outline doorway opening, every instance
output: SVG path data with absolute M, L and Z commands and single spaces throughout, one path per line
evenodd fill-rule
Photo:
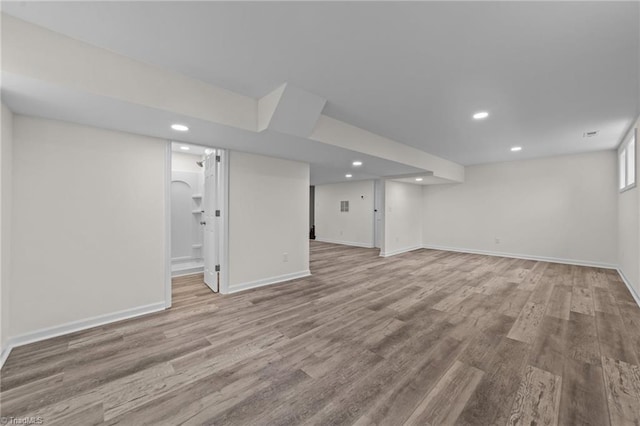
M 374 181 L 374 231 L 373 229 L 374 237 L 374 248 L 382 249 L 384 233 L 384 207 L 385 203 L 384 198 L 385 189 L 383 180 L 379 179 Z
M 309 208 L 309 240 L 316 240 L 315 229 L 315 186 L 311 185 L 310 187 Z
M 170 200 L 168 204 L 170 251 L 169 283 L 176 277 L 192 276 L 193 279 L 199 279 L 214 292 L 226 292 L 226 244 L 228 185 L 228 164 L 226 151 L 215 148 L 177 142 L 170 142 L 168 173 L 170 180 L 168 194 Z M 169 284 L 167 300 L 171 300 L 171 288 Z

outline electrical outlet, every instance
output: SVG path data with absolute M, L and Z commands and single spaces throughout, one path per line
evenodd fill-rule
M 283 262 L 288 262 L 288 253 L 286 252 L 284 253 L 283 254 Z
M 501 241 L 500 238 L 495 238 L 495 244 L 500 244 Z

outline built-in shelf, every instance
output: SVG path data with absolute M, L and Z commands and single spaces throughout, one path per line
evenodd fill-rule
M 194 199 L 200 199 L 202 198 L 202 194 L 193 194 L 192 197 Z
M 193 210 L 192 213 L 195 214 L 200 214 L 205 212 L 201 210 L 200 210 Z
M 193 245 L 192 246 L 193 249 L 198 249 L 202 248 L 202 244 L 195 244 Z

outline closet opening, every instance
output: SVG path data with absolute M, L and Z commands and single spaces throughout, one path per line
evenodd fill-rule
M 170 205 L 170 282 L 174 285 L 181 282 L 187 282 L 191 284 L 202 283 L 215 293 L 226 291 L 226 240 L 228 171 L 226 150 L 178 142 L 170 142 L 170 187 L 169 191 Z

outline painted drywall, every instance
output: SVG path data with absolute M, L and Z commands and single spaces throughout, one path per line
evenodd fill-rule
M 636 295 L 640 295 L 640 191 L 637 186 L 626 191 L 619 193 L 618 198 L 618 227 L 617 231 L 618 241 L 618 261 L 620 270 L 628 284 L 635 290 Z M 640 150 L 636 147 L 636 164 L 640 165 Z M 634 124 L 630 131 L 640 127 L 640 117 Z M 626 136 L 623 141 L 627 140 Z
M 65 325 L 87 323 L 96 318 L 111 318 L 131 312 L 142 312 L 147 306 L 165 305 L 165 160 L 167 142 L 157 139 L 81 126 L 68 123 L 14 115 L 12 280 L 10 296 L 12 305 L 10 324 L 11 339 L 32 335 L 46 335 L 43 330 L 52 328 L 65 329 Z
M 615 151 L 603 151 L 592 153 L 467 167 L 464 184 L 452 184 L 425 186 L 423 200 L 423 242 L 425 246 L 492 252 L 524 256 L 549 258 L 565 261 L 613 266 L 617 265 L 617 164 Z
M 147 133 L 162 136 L 155 125 L 142 125 L 140 120 L 132 127 L 109 108 L 132 109 L 147 116 L 146 122 L 167 122 L 166 111 L 185 124 L 192 126 L 191 142 L 202 143 L 201 136 L 205 128 L 216 128 L 215 124 L 256 132 L 275 125 L 275 131 L 283 129 L 282 123 L 289 123 L 285 130 L 304 136 L 304 144 L 318 148 L 318 144 L 310 143 L 306 138 L 322 142 L 319 151 L 333 150 L 337 147 L 432 171 L 437 175 L 462 181 L 464 168 L 460 165 L 323 115 L 315 124 L 316 115 L 325 101 L 301 88 L 295 90 L 296 95 L 288 97 L 285 83 L 260 100 L 220 88 L 175 72 L 169 71 L 57 33 L 6 14 L 2 14 L 2 72 L 15 90 L 25 96 L 30 96 L 27 92 L 32 89 L 40 102 L 37 108 L 33 107 L 34 114 L 59 118 L 65 115 L 70 120 L 77 120 L 81 116 L 89 123 L 102 123 L 105 127 L 119 125 L 137 132 L 143 127 Z M 101 116 L 92 118 L 74 109 L 75 104 L 85 106 L 87 102 L 100 104 Z M 295 120 L 297 100 L 304 100 L 303 105 L 312 106 L 311 115 L 303 113 L 302 120 Z M 41 106 L 54 105 L 77 96 L 85 102 L 73 102 L 60 111 Z M 264 147 L 248 142 L 257 151 L 264 152 Z M 244 139 L 254 140 L 240 135 L 235 139 L 242 139 L 239 143 L 247 145 Z M 325 144 L 333 145 L 332 149 L 322 148 Z M 294 107 L 279 111 L 288 104 Z M 285 140 L 296 140 L 291 134 Z M 290 149 L 280 155 L 289 155 Z M 308 136 L 311 128 L 314 136 Z M 225 147 L 233 149 L 233 143 Z M 269 153 L 276 152 L 272 146 Z M 135 110 L 142 105 L 143 110 Z
M 43 81 L 162 110 L 252 131 L 256 130 L 258 118 L 258 100 L 241 95 L 165 69 L 129 58 L 106 49 L 100 48 L 29 23 L 2 13 L 2 71 L 30 77 Z
M 374 181 L 367 180 L 323 185 L 315 185 L 315 216 L 316 236 L 317 240 L 341 244 L 365 247 L 374 247 Z M 340 201 L 349 201 L 349 212 L 341 212 Z
M 10 300 L 9 296 L 10 282 L 10 268 L 11 254 L 10 247 L 12 228 L 11 220 L 12 214 L 12 160 L 13 130 L 13 114 L 3 103 L 1 107 L 0 174 L 0 186 L 1 190 L 0 205 L 0 276 L 0 354 L 4 353 L 9 335 L 9 318 Z
M 258 125 L 257 130 L 261 132 L 267 129 L 274 113 L 279 103 L 286 86 L 286 84 L 283 84 L 268 94 L 258 100 Z
M 445 178 L 458 182 L 464 181 L 464 166 L 430 154 L 407 145 L 389 139 L 325 115 L 320 115 L 315 130 L 309 138 L 328 144 L 398 162 L 433 172 L 434 176 Z
M 384 240 L 381 256 L 390 256 L 419 248 L 423 245 L 421 231 L 422 225 L 422 189 L 420 185 L 391 181 L 386 181 L 384 185 L 385 214 L 384 219 Z
M 198 173 L 203 173 L 203 168 L 200 167 L 195 163 L 202 160 L 202 156 L 190 154 L 186 154 L 178 152 L 172 152 L 171 165 L 172 171 L 178 171 Z
M 240 152 L 232 151 L 229 155 L 229 228 L 228 234 L 229 244 L 229 292 L 272 283 L 309 274 L 309 254 L 308 231 L 309 203 L 309 164 Z
M 204 230 L 200 223 L 203 219 L 202 214 L 193 211 L 202 211 L 204 207 L 203 198 L 194 197 L 194 195 L 202 195 L 204 190 L 204 169 L 196 164 L 204 158 L 200 155 L 189 154 L 173 151 L 171 161 L 172 174 L 171 191 L 171 247 L 172 267 L 174 271 L 180 269 L 180 263 L 197 261 L 203 257 L 202 249 Z

